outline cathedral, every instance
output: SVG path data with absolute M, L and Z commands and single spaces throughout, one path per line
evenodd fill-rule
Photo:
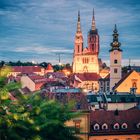
M 99 73 L 99 60 L 98 58 L 100 45 L 99 47 L 99 38 L 98 31 L 95 24 L 94 9 L 93 12 L 91 28 L 88 33 L 87 43 L 87 47 L 84 47 L 83 44 L 84 41 L 82 32 L 81 28 L 80 13 L 79 11 L 78 13 L 77 30 L 75 36 L 74 46 L 73 63 L 73 72 L 75 76 L 75 80 L 74 85 L 76 87 L 84 88 L 85 89 L 92 90 L 96 92 L 100 89 L 99 88 L 98 80 L 100 76 Z
M 80 17 L 80 12 L 78 12 L 77 30 L 76 32 L 74 46 L 73 66 L 73 73 L 99 73 L 99 64 L 98 60 L 99 50 L 99 39 L 98 30 L 96 29 L 94 13 L 94 11 L 93 9 L 92 24 L 90 31 L 89 29 L 87 42 L 87 47 L 84 48 L 83 43 L 84 41 L 81 28 Z

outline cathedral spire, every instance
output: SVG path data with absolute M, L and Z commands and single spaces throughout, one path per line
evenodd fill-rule
M 81 32 L 81 28 L 80 17 L 80 11 L 78 11 L 78 15 L 77 28 L 77 33 L 80 32 Z
M 110 51 L 115 50 L 123 51 L 120 49 L 121 44 L 118 39 L 119 33 L 118 35 L 117 25 L 115 24 L 112 36 L 113 36 L 113 42 L 109 45 L 111 45 L 111 47 Z
M 95 22 L 94 11 L 94 7 L 93 10 L 92 23 L 91 30 L 96 30 Z

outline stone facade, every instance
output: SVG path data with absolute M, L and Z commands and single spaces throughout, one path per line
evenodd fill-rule
M 80 11 L 78 14 L 77 31 L 75 37 L 74 49 L 73 62 L 73 73 L 99 73 L 99 64 L 98 60 L 99 48 L 99 39 L 98 30 L 96 28 L 95 23 L 94 12 L 93 15 L 92 22 L 92 26 L 89 32 L 88 33 L 88 47 L 84 48 L 83 45 L 84 40 L 83 37 L 81 29 L 80 16 Z

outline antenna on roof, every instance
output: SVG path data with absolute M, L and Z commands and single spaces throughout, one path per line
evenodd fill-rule
M 59 53 L 57 53 L 58 57 L 58 64 L 61 65 L 62 65 L 61 60 L 61 54 Z

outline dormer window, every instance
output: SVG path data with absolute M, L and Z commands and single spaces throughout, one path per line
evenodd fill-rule
M 127 129 L 128 127 L 129 126 L 125 123 L 124 122 L 121 126 L 122 129 Z
M 99 124 L 96 123 L 93 127 L 94 130 L 99 130 L 100 128 Z
M 102 130 L 107 130 L 108 128 L 108 126 L 105 122 L 102 126 Z
M 114 129 L 118 130 L 120 127 L 121 126 L 117 123 L 115 123 L 113 127 Z
M 139 130 L 140 128 L 140 124 L 139 122 L 136 126 Z

